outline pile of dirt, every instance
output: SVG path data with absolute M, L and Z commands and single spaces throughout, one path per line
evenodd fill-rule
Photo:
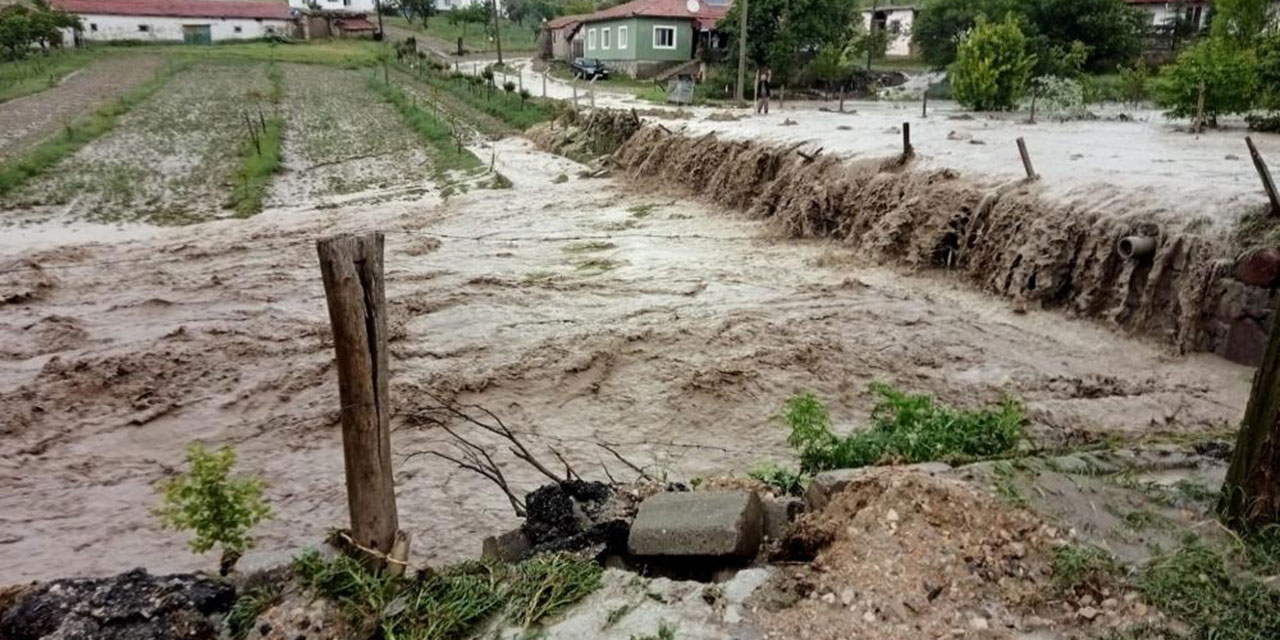
M 813 639 L 873 638 L 887 640 L 949 637 L 1011 637 L 1014 632 L 1054 626 L 1059 632 L 1077 625 L 1074 606 L 1053 601 L 1050 571 L 1053 547 L 1065 543 L 1060 532 L 1028 512 L 1011 508 L 967 484 L 918 472 L 884 469 L 854 481 L 822 510 L 802 517 L 781 543 L 782 551 L 817 553 L 811 564 L 788 568 L 773 586 L 794 603 L 761 616 L 761 623 L 778 637 Z
M 540 149 L 577 159 L 585 159 L 613 153 L 641 128 L 641 119 L 635 111 L 624 111 L 597 109 L 583 115 L 571 111 L 555 121 L 538 125 L 529 129 L 526 134 Z
M 1035 182 L 988 185 L 969 180 L 950 170 L 912 171 L 910 157 L 854 161 L 802 151 L 801 145 L 774 146 L 747 141 L 719 139 L 712 133 L 695 138 L 674 134 L 657 126 L 646 126 L 629 138 L 614 155 L 618 165 L 646 187 L 676 188 L 760 218 L 774 220 L 792 237 L 833 237 L 841 240 L 869 259 L 919 268 L 957 270 L 982 288 L 1026 304 L 1036 304 L 1103 321 L 1174 345 L 1181 350 L 1218 350 L 1220 346 L 1205 338 L 1204 326 L 1216 305 L 1214 281 L 1223 275 L 1227 239 L 1185 228 L 1177 220 L 1162 220 L 1124 211 L 1085 210 L 1044 201 Z M 1136 234 L 1155 236 L 1155 253 L 1139 259 L 1125 259 L 1114 249 L 1119 238 Z
M 141 568 L 109 578 L 67 579 L 44 583 L 23 593 L 0 616 L 0 636 L 8 640 L 39 640 L 45 638 L 63 640 L 213 640 L 218 638 L 222 615 L 229 611 L 235 600 L 235 589 L 230 584 L 190 574 L 152 576 Z

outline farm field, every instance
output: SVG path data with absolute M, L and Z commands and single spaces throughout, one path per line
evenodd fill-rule
M 268 206 L 284 206 L 372 189 L 384 190 L 400 187 L 424 187 L 431 180 L 431 160 L 416 137 L 409 135 L 398 113 L 384 100 L 370 90 L 368 73 L 327 66 L 290 64 L 283 66 L 284 87 L 282 108 L 286 123 L 283 171 L 276 176 L 267 198 Z
M 149 54 L 121 53 L 101 57 L 51 88 L 18 98 L 0 102 L 0 162 L 12 157 L 60 131 L 67 125 L 88 114 L 101 105 L 120 97 L 134 87 L 155 75 L 163 63 L 162 56 Z

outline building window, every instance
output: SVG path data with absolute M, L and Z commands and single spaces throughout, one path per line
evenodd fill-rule
M 901 33 L 902 29 L 900 20 L 891 20 L 889 23 L 888 29 L 891 34 L 897 35 Z
M 611 48 L 611 28 L 603 28 L 601 31 L 601 49 L 606 50 Z
M 149 25 L 142 24 L 138 24 L 138 31 L 141 32 L 149 32 Z
M 241 33 L 242 31 L 242 27 L 240 26 L 235 26 L 234 29 L 234 33 Z
M 274 26 L 266 26 L 264 31 L 268 34 L 274 34 L 276 33 L 275 28 Z
M 98 31 L 98 25 L 95 23 L 90 23 L 90 31 L 94 32 Z
M 588 50 L 595 50 L 597 47 L 596 43 L 597 41 L 597 30 L 593 28 L 588 30 L 587 47 Z
M 617 46 L 620 51 L 628 48 L 628 27 L 622 26 L 618 28 Z
M 655 26 L 653 33 L 653 48 L 658 49 L 676 49 L 676 28 L 673 26 Z

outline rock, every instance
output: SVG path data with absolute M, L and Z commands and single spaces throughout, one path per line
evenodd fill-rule
M 1077 613 L 1079 617 L 1091 621 L 1099 615 L 1099 611 L 1092 607 L 1084 607 L 1079 609 Z
M 1223 355 L 1226 359 L 1236 363 L 1255 366 L 1261 364 L 1267 341 L 1267 333 L 1257 322 L 1250 318 L 1241 318 L 1234 323 L 1229 331 Z
M 630 530 L 628 546 L 631 553 L 642 556 L 754 556 L 758 550 L 763 531 L 763 519 L 760 501 L 754 492 L 740 491 L 702 491 L 683 493 L 659 493 L 642 502 Z
M 853 589 L 846 588 L 842 592 L 840 596 L 841 603 L 845 606 L 850 606 L 854 602 L 856 595 Z
M 626 492 L 615 492 L 605 483 L 574 480 L 542 486 L 526 496 L 526 519 L 522 529 L 535 552 L 554 551 L 573 551 L 602 546 L 619 552 L 625 545 L 630 516 L 633 511 L 632 500 Z
M 777 540 L 782 538 L 788 527 L 804 510 L 805 505 L 803 499 L 792 497 L 785 497 L 777 498 L 769 497 L 761 500 L 763 515 L 763 534 L 771 540 Z
M 524 558 L 532 546 L 523 529 L 515 529 L 499 535 L 486 537 L 482 544 L 482 558 L 498 560 L 506 562 L 517 562 Z
M 219 636 L 219 616 L 229 611 L 236 598 L 235 588 L 226 582 L 189 574 L 153 576 L 141 568 L 109 578 L 65 579 L 42 584 L 28 590 L 0 617 L 0 638 L 7 640 L 38 640 L 45 638 L 64 640 L 216 640 Z
M 815 475 L 811 480 L 805 495 L 805 500 L 808 510 L 815 511 L 825 506 L 832 496 L 841 491 L 853 480 L 871 472 L 870 467 L 860 469 L 844 469 L 822 472 Z M 951 466 L 945 463 L 937 462 L 927 462 L 905 466 L 901 468 L 933 474 L 945 473 L 951 470 Z
M 989 629 L 989 621 L 985 618 L 978 616 L 974 616 L 969 622 L 970 629 L 971 628 L 978 631 L 984 631 Z
M 1236 279 L 1247 284 L 1260 287 L 1271 287 L 1280 282 L 1280 249 L 1272 248 L 1264 248 L 1249 253 L 1241 257 L 1237 262 L 1234 273 Z

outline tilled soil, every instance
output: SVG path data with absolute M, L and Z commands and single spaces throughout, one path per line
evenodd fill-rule
M 62 131 L 65 126 L 90 113 L 99 106 L 120 97 L 155 74 L 162 64 L 162 58 L 154 55 L 118 54 L 107 56 L 67 77 L 57 86 L 44 91 L 0 104 L 0 161 L 9 158 Z
M 497 168 L 514 182 L 513 190 L 475 190 L 442 203 L 434 194 L 331 208 L 270 210 L 253 218 L 158 231 L 153 239 L 28 252 L 0 262 L 0 481 L 0 563 L 5 581 L 117 571 L 141 565 L 156 572 L 215 566 L 217 559 L 187 554 L 182 534 L 160 530 L 148 509 L 158 499 L 152 483 L 181 466 L 183 448 L 193 440 L 236 446 L 242 469 L 264 475 L 277 518 L 265 525 L 245 567 L 277 561 L 346 521 L 336 379 L 313 240 L 323 234 L 386 229 L 394 454 L 401 525 L 414 537 L 415 558 L 435 562 L 475 555 L 483 536 L 517 523 L 501 493 L 481 478 L 418 452 L 446 445 L 446 434 L 422 430 L 412 415 L 433 404 L 425 390 L 491 409 L 550 461 L 553 444 L 584 477 L 603 480 L 602 464 L 621 480 L 634 475 L 595 444 L 604 441 L 651 472 L 678 479 L 746 468 L 762 458 L 788 459 L 783 432 L 769 420 L 789 394 L 808 389 L 826 398 L 841 429 L 863 425 L 872 401 L 865 388 L 875 379 L 937 394 L 947 401 L 972 406 L 1014 392 L 1027 400 L 1036 442 L 1050 444 L 1111 434 L 1124 438 L 1223 431 L 1233 426 L 1246 399 L 1249 371 L 1209 355 L 1173 356 L 1161 346 L 1118 337 L 1097 325 L 1034 309 L 1024 315 L 947 278 L 919 278 L 859 263 L 847 246 L 819 240 L 786 240 L 774 226 L 689 201 L 628 190 L 621 183 L 577 178 L 580 166 L 519 141 L 497 142 Z M 540 477 L 511 458 L 494 448 L 517 489 L 533 489 Z

